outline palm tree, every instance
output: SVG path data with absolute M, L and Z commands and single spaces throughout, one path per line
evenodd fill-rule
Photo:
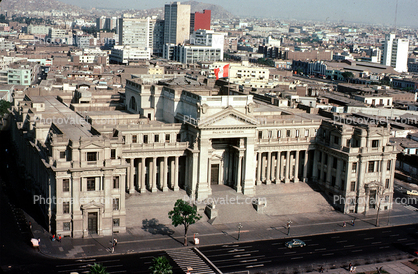
M 94 265 L 91 265 L 90 268 L 89 274 L 109 274 L 106 270 L 106 266 L 105 268 L 102 264 L 98 264 L 94 263 Z
M 153 265 L 148 269 L 150 269 L 152 274 L 173 274 L 172 267 L 169 263 L 168 259 L 164 256 L 160 256 L 160 257 L 153 258 Z

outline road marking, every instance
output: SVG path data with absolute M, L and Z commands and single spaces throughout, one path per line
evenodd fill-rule
M 245 260 L 239 261 L 242 263 L 253 262 L 258 260 L 256 259 L 252 259 L 250 260 Z
M 397 241 L 402 241 L 407 240 L 407 238 L 403 238 L 401 239 L 397 239 Z
M 373 242 L 370 244 L 379 244 L 383 242 L 381 242 Z
M 388 230 L 386 231 L 382 231 L 382 233 L 390 233 L 391 231 L 392 230 Z
M 379 247 L 379 249 L 389 248 L 391 246 L 382 246 L 384 247 Z
M 278 245 L 283 243 L 272 243 L 272 245 Z
M 293 254 L 297 252 L 295 251 L 291 252 L 289 252 L 283 253 L 287 255 L 288 254 Z
M 405 243 L 405 245 L 414 245 L 416 243 L 411 242 L 413 243 Z
M 347 242 L 347 240 L 340 240 L 342 241 L 338 241 L 335 243 L 340 243 Z
M 230 253 L 235 252 L 245 251 L 245 249 L 235 249 L 227 251 Z
M 356 250 L 350 251 L 354 253 L 355 252 L 361 252 L 362 250 L 361 248 L 360 250 Z
M 332 239 L 339 238 L 341 237 L 339 236 L 335 236 L 331 237 Z
M 346 245 L 348 246 L 344 246 L 344 248 L 353 247 L 356 245 Z
M 318 246 L 320 244 L 310 244 L 310 246 Z
M 235 247 L 240 246 L 236 244 L 234 245 L 222 245 L 222 247 Z
M 298 257 L 292 257 L 291 260 L 298 259 L 302 259 L 304 257 L 302 256 Z
M 239 258 L 240 257 L 251 256 L 251 254 L 243 254 L 241 255 L 236 255 L 233 257 Z
M 374 239 L 374 237 L 370 237 L 368 238 L 364 238 L 364 240 L 367 240 Z
M 260 267 L 264 266 L 264 264 L 260 264 L 258 265 L 254 265 L 246 266 L 246 268 L 251 268 Z
M 400 234 L 392 234 L 394 235 L 390 235 L 390 237 L 400 236 L 398 235 Z
M 308 239 L 304 240 L 304 242 L 308 242 L 313 240 L 311 239 Z
M 334 255 L 334 253 L 325 253 L 327 254 L 322 254 L 322 256 L 327 256 Z
M 282 249 L 289 249 L 286 247 L 285 247 L 276 248 L 279 250 Z
M 315 249 L 315 251 L 319 251 L 326 250 L 326 248 L 322 248 L 318 249 Z

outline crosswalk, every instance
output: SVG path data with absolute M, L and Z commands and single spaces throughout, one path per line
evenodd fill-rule
M 178 265 L 186 274 L 187 270 L 191 268 L 191 273 L 208 274 L 215 274 L 215 272 L 209 267 L 207 263 L 203 260 L 191 249 L 177 249 L 173 250 L 167 250 L 166 252 Z
M 415 207 L 410 205 L 404 205 L 405 208 L 413 211 L 418 211 L 418 208 Z

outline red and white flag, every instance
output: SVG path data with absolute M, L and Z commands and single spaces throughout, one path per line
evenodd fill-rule
M 223 67 L 217 68 L 214 69 L 215 77 L 216 75 L 216 80 L 218 80 L 220 78 L 224 78 L 229 76 L 228 71 L 229 73 L 229 64 L 225 65 Z

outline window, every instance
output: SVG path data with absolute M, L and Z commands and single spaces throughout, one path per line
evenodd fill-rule
M 372 146 L 373 148 L 377 148 L 379 145 L 379 140 L 372 140 Z
M 350 139 L 347 139 L 346 142 L 346 146 L 349 147 L 350 147 Z
M 355 163 L 352 163 L 352 173 L 356 173 L 357 167 L 357 162 L 353 162 Z
M 351 183 L 350 191 L 355 191 L 356 187 L 356 183 L 357 182 L 353 181 Z
M 307 128 L 305 131 L 305 137 L 309 137 L 309 131 Z
M 148 135 L 144 135 L 143 138 L 143 143 L 146 144 L 148 143 Z
M 390 171 L 391 169 L 391 162 L 392 164 L 391 160 L 388 160 L 387 165 L 387 170 Z
M 272 131 L 270 131 L 272 130 L 268 131 L 268 138 L 271 139 L 272 137 Z
M 119 210 L 119 198 L 114 198 L 113 201 L 113 209 L 114 211 Z
M 159 135 L 154 135 L 154 142 L 157 143 L 159 142 Z
M 87 152 L 87 161 L 97 161 L 97 152 Z
M 63 192 L 69 192 L 69 179 L 63 179 Z
M 68 214 L 70 211 L 70 206 L 69 202 L 63 202 L 63 214 Z
M 132 138 L 132 143 L 137 143 L 137 135 L 133 135 Z
M 120 219 L 118 218 L 114 218 L 113 221 L 113 226 L 115 227 L 119 227 L 120 225 Z
M 277 133 L 277 138 L 281 138 L 281 130 L 278 130 Z
M 288 130 L 286 132 L 286 137 L 290 137 L 291 136 L 291 132 L 292 131 Z
M 338 163 L 338 161 L 336 157 L 333 157 L 333 168 L 335 168 L 336 170 Z
M 259 131 L 258 134 L 258 139 L 262 139 L 262 131 Z
M 63 230 L 66 231 L 70 231 L 71 229 L 71 223 L 69 222 L 64 222 L 63 225 Z
M 166 143 L 169 143 L 170 141 L 170 136 L 171 135 L 167 134 L 166 133 L 165 138 Z
M 177 142 L 181 142 L 181 134 L 177 134 L 176 136 L 176 140 Z
M 341 182 L 341 186 L 344 191 L 346 187 L 345 183 L 345 180 L 342 179 Z
M 385 187 L 386 188 L 388 189 L 390 184 L 390 179 L 386 179 L 386 180 L 385 184 L 386 182 Z
M 296 138 L 300 137 L 299 136 L 299 130 L 296 130 L 295 133 Z
M 60 154 L 60 159 L 64 159 L 65 157 L 65 151 L 61 151 Z
M 324 154 L 324 165 L 327 165 L 328 163 L 328 156 L 325 152 Z
M 327 180 L 327 172 L 324 171 L 323 174 L 323 181 L 326 182 Z
M 116 149 L 111 149 L 111 159 L 116 159 Z
M 368 164 L 368 172 L 371 173 L 375 171 L 375 161 L 369 161 Z
M 332 176 L 331 181 L 331 185 L 334 187 L 336 184 L 336 177 L 334 176 Z
M 340 138 L 338 136 L 334 136 L 334 144 L 338 145 L 340 141 Z
M 318 162 L 321 163 L 322 159 L 322 152 L 317 153 L 319 154 L 319 157 Z
M 119 187 L 119 176 L 114 176 L 113 179 L 113 187 L 114 189 L 118 189 Z
M 95 191 L 95 178 L 93 177 L 89 177 L 91 178 L 87 178 L 87 191 Z

